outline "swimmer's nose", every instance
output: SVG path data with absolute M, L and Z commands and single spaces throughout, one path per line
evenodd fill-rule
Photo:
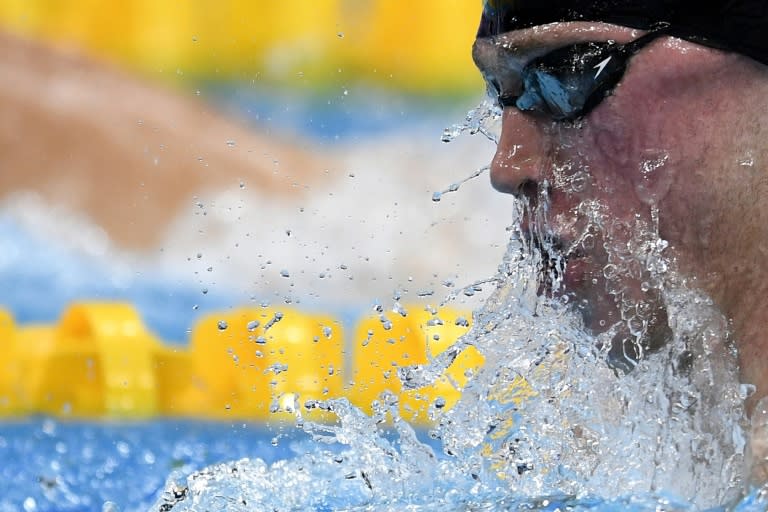
M 546 154 L 541 130 L 536 120 L 515 108 L 506 107 L 503 114 L 502 132 L 494 159 L 491 165 L 491 180 L 493 187 L 502 192 L 526 196 L 534 200 L 537 193 L 541 169 Z M 477 38 L 473 46 L 473 59 L 488 84 L 490 94 L 495 94 L 505 98 L 515 98 L 523 92 L 522 71 L 530 56 L 495 37 Z
M 494 188 L 501 192 L 509 193 L 535 200 L 543 177 L 543 171 L 547 153 L 544 134 L 540 125 L 537 120 L 513 108 L 505 108 L 503 113 L 501 137 L 498 144 L 496 153 L 491 164 L 491 182 Z

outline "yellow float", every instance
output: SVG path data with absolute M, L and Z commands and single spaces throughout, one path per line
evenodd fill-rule
M 67 308 L 58 324 L 16 326 L 10 314 L 0 309 L 0 337 L 5 347 L 0 376 L 0 415 L 42 414 L 74 418 L 146 418 L 161 415 L 216 419 L 236 419 L 266 421 L 294 421 L 298 414 L 313 420 L 333 420 L 320 409 L 306 409 L 307 402 L 344 396 L 370 414 L 372 402 L 388 391 L 398 396 L 402 418 L 427 426 L 435 409 L 450 408 L 458 399 L 469 374 L 483 364 L 483 357 L 472 348 L 464 350 L 432 386 L 404 392 L 395 373 L 402 365 L 426 364 L 468 331 L 468 313 L 447 308 L 436 310 L 421 305 L 360 320 L 353 340 L 346 340 L 343 325 L 332 316 L 306 313 L 291 308 L 249 307 L 204 316 L 193 326 L 188 347 L 165 345 L 147 329 L 132 305 L 120 303 L 78 303 Z
M 104 303 L 100 304 L 76 304 L 68 309 L 57 327 L 33 326 L 18 330 L 17 355 L 25 384 L 22 399 L 28 409 L 45 414 L 84 417 L 108 415 L 119 417 L 148 417 L 158 413 L 157 394 L 158 390 L 154 357 L 162 348 L 159 341 L 146 331 L 136 311 L 129 305 Z
M 0 27 L 28 36 L 85 48 L 97 55 L 126 65 L 144 74 L 167 79 L 241 80 L 264 85 L 277 84 L 294 88 L 338 87 L 339 83 L 350 84 L 357 80 L 386 88 L 397 88 L 419 93 L 476 95 L 482 88 L 482 82 L 472 63 L 470 48 L 477 28 L 481 7 L 480 0 L 388 0 L 366 1 L 325 0 L 295 0 L 288 3 L 269 0 L 237 0 L 217 1 L 129 0 L 117 3 L 92 0 L 4 0 L 0 5 Z
M 214 417 L 222 417 L 294 420 L 299 407 L 307 401 L 340 397 L 343 393 L 344 345 L 344 332 L 340 323 L 328 316 L 306 314 L 293 309 L 249 308 L 234 310 L 226 314 L 209 315 L 196 324 L 191 337 L 190 350 L 196 383 L 208 398 L 203 408 Z M 317 412 L 309 412 L 308 417 L 318 416 Z M 308 411 L 302 409 L 300 413 L 307 415 Z
M 412 423 L 430 424 L 430 408 L 450 408 L 459 398 L 461 389 L 467 381 L 467 373 L 475 370 L 483 364 L 482 355 L 471 347 L 462 352 L 435 384 L 422 389 L 403 392 L 397 373 L 398 367 L 427 364 L 431 358 L 441 353 L 469 330 L 468 313 L 446 308 L 438 310 L 422 306 L 412 306 L 395 312 L 383 313 L 361 320 L 356 329 L 352 349 L 353 358 L 352 383 L 347 393 L 351 402 L 370 414 L 372 410 L 371 404 L 387 391 L 399 397 L 400 415 Z

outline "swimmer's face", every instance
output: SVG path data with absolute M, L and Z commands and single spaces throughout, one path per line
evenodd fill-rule
M 719 280 L 728 272 L 726 251 L 731 252 L 729 242 L 742 229 L 734 204 L 743 203 L 744 183 L 735 183 L 735 173 L 750 151 L 739 141 L 752 118 L 736 90 L 747 71 L 746 58 L 672 38 L 662 36 L 631 58 L 625 74 L 612 94 L 584 117 L 572 123 L 559 122 L 509 107 L 504 109 L 501 135 L 491 169 L 493 187 L 541 203 L 541 194 L 548 196 L 548 221 L 568 259 L 564 278 L 565 290 L 578 300 L 590 328 L 600 332 L 619 322 L 627 322 L 638 307 L 643 311 L 635 320 L 647 320 L 645 328 L 652 335 L 666 325 L 666 317 L 642 256 L 657 224 L 659 236 L 670 244 L 664 254 L 705 288 L 717 288 Z M 632 41 L 643 32 L 605 24 L 574 22 L 527 29 L 476 41 L 473 56 L 484 75 L 502 76 L 513 88 L 518 72 L 528 61 L 556 48 L 582 41 Z

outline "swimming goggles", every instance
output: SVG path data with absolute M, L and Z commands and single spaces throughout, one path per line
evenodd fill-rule
M 494 69 L 483 69 L 483 62 L 479 64 L 491 92 L 498 100 L 500 107 L 513 106 L 523 111 L 535 112 L 558 121 L 574 120 L 587 114 L 611 92 L 623 77 L 629 58 L 660 35 L 669 35 L 711 47 L 740 53 L 768 66 L 768 0 L 715 0 L 708 2 L 697 0 L 484 0 L 484 7 L 477 37 L 491 39 L 508 32 L 556 22 L 582 21 L 601 22 L 651 31 L 636 40 L 622 45 L 610 42 L 596 42 L 578 43 L 555 50 L 528 63 L 522 71 L 522 84 L 516 84 L 516 91 L 503 91 L 501 77 L 493 77 Z M 505 49 L 499 46 L 499 55 L 503 61 Z
M 602 42 L 581 42 L 556 49 L 528 63 L 522 70 L 522 84 L 514 91 L 505 91 L 490 70 L 482 70 L 490 93 L 497 98 L 500 107 L 515 107 L 522 111 L 533 112 L 556 121 L 571 121 L 586 115 L 611 93 L 624 75 L 629 59 L 652 41 L 668 32 L 669 26 L 663 25 L 626 44 L 618 44 L 612 41 Z M 498 52 L 510 51 L 500 47 Z

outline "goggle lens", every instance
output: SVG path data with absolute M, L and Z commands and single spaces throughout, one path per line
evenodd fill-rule
M 634 54 L 657 37 L 665 33 L 667 27 L 656 29 L 629 43 L 622 45 L 611 42 L 590 42 L 578 43 L 555 50 L 528 63 L 522 71 L 522 93 L 518 95 L 511 95 L 502 90 L 497 90 L 499 106 L 504 107 L 513 106 L 523 111 L 534 112 L 556 121 L 571 121 L 586 115 L 609 95 L 622 78 L 625 72 L 628 59 Z

